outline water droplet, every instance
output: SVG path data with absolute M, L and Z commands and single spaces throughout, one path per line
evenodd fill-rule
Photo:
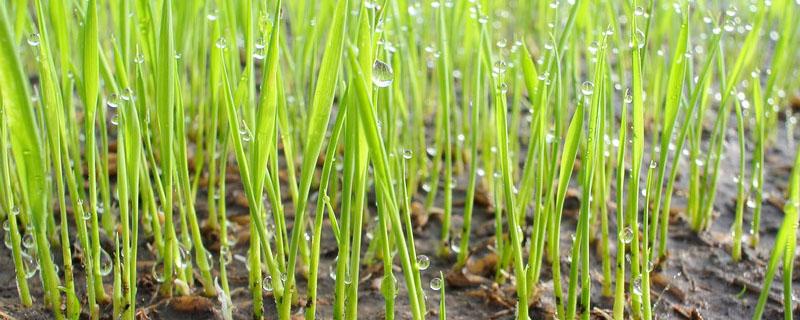
M 637 277 L 639 278 L 634 279 L 633 286 L 633 290 L 632 292 L 634 295 L 641 296 L 642 292 L 641 283 L 641 277 Z
M 40 37 L 39 33 L 35 32 L 33 33 L 32 33 L 27 37 L 27 41 L 30 46 L 35 47 L 39 45 L 40 43 Z
M 409 149 L 404 149 L 402 155 L 404 159 L 409 160 L 413 158 L 413 151 Z
M 723 29 L 727 32 L 733 32 L 735 29 L 735 23 L 731 20 L 729 19 L 724 22 Z
M 217 48 L 222 49 L 226 48 L 227 44 L 227 40 L 223 37 L 219 37 L 221 38 L 218 38 L 215 44 Z
M 222 258 L 222 262 L 226 265 L 228 265 L 233 259 L 232 252 L 228 246 L 224 246 L 220 248 L 220 255 Z
M 642 31 L 637 29 L 634 34 L 638 50 L 639 49 L 643 48 L 645 45 L 645 35 Z
M 501 60 L 499 60 L 493 65 L 492 72 L 497 75 L 501 75 L 505 73 L 507 69 L 507 65 L 505 61 Z
M 12 248 L 12 244 L 10 235 L 12 234 L 6 229 L 8 226 L 8 221 L 6 221 L 3 226 L 5 230 L 4 235 L 4 245 L 5 245 L 7 249 L 11 250 Z
M 11 214 L 15 216 L 18 216 L 20 212 L 20 208 L 18 206 L 14 206 L 11 211 Z
M 624 99 L 624 101 L 627 105 L 628 104 L 632 103 L 633 99 L 632 95 L 629 88 L 626 88 Z
M 629 227 L 625 227 L 621 233 L 620 234 L 620 238 L 622 239 L 623 243 L 628 244 L 632 242 L 634 234 L 633 235 L 633 230 Z
M 441 289 L 443 284 L 443 280 L 439 277 L 435 277 L 431 280 L 430 285 L 431 289 L 435 290 L 437 291 Z
M 32 236 L 32 232 L 29 232 L 24 235 L 22 239 L 22 244 L 25 248 L 30 249 L 32 249 L 33 248 L 35 244 L 33 234 Z
M 373 64 L 372 81 L 374 85 L 381 88 L 388 87 L 393 81 L 393 71 L 391 67 L 385 63 L 379 60 L 375 60 Z
M 503 38 L 504 39 L 498 40 L 496 44 L 498 48 L 505 48 L 507 45 L 507 39 Z
M 644 8 L 640 6 L 638 6 L 635 8 L 634 15 L 637 16 L 644 16 L 645 12 Z
M 437 154 L 437 150 L 433 147 L 427 147 L 426 149 L 426 153 L 431 157 L 435 157 Z
M 115 93 L 111 93 L 107 99 L 107 105 L 111 108 L 117 108 L 119 105 L 120 100 L 119 95 L 118 95 Z
M 22 256 L 25 272 L 25 276 L 27 280 L 33 277 L 39 269 L 39 265 L 37 260 L 36 262 L 36 258 L 24 252 L 21 253 Z
M 584 81 L 581 85 L 581 91 L 583 95 L 588 96 L 593 95 L 594 85 L 592 82 L 588 81 Z
M 598 45 L 597 41 L 593 41 L 589 46 L 587 50 L 589 50 L 587 51 L 593 55 L 598 51 Z
M 164 283 L 165 279 L 163 271 L 164 267 L 163 260 L 159 259 L 151 268 L 151 276 L 152 274 L 154 280 L 159 283 Z
M 652 170 L 653 169 L 657 168 L 658 164 L 656 160 L 652 159 L 651 160 L 649 166 Z
M 101 276 L 105 276 L 111 273 L 113 265 L 111 256 L 110 256 L 108 252 L 103 249 L 101 249 L 100 256 L 100 267 L 99 272 Z
M 428 256 L 424 255 L 418 255 L 417 260 L 417 265 L 419 270 L 425 270 L 429 268 L 430 266 L 430 259 Z
M 145 61 L 144 56 L 142 53 L 137 53 L 134 58 L 134 62 L 137 64 L 141 64 Z
M 505 94 L 506 93 L 508 92 L 508 86 L 505 82 L 500 84 L 500 89 L 501 93 Z
M 335 281 L 337 277 L 336 272 L 336 271 L 333 264 L 329 266 L 329 276 L 331 279 Z
M 216 21 L 218 18 L 218 11 L 215 9 L 210 11 L 209 12 L 206 17 L 209 21 Z
M 186 267 L 187 265 L 187 258 L 188 254 L 187 249 L 186 249 L 181 245 L 178 246 L 179 250 L 178 249 L 179 254 L 175 257 L 175 264 L 177 268 L 182 269 Z
M 425 183 L 423 183 L 421 187 L 422 187 L 423 191 L 426 191 L 424 192 L 429 193 L 431 190 L 431 186 L 429 184 Z
M 268 275 L 263 280 L 262 286 L 265 291 L 269 292 L 273 291 L 272 278 L 272 277 Z
M 461 249 L 460 245 L 460 241 L 456 239 L 450 241 L 450 250 L 455 254 L 456 254 L 460 253 Z
M 262 48 L 256 48 L 253 54 L 253 58 L 257 60 L 261 60 L 265 59 L 265 50 L 262 46 Z

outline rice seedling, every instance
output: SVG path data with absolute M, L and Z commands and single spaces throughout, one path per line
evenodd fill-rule
M 382 0 L 262 1 L 208 0 L 18 1 L 0 2 L 0 236 L 0 277 L 12 284 L 0 289 L 0 318 L 100 318 L 343 319 L 378 318 L 648 319 L 681 317 L 792 318 L 797 305 L 792 281 L 800 184 L 800 157 L 795 150 L 799 75 L 797 65 L 797 1 L 634 1 Z M 776 276 L 784 282 L 782 288 L 770 288 Z

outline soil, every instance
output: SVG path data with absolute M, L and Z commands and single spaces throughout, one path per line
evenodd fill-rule
M 767 261 L 783 218 L 782 205 L 795 150 L 789 146 L 782 120 L 766 157 L 765 170 L 765 199 L 761 229 L 761 242 L 756 248 L 744 247 L 742 262 L 734 263 L 730 257 L 731 236 L 730 231 L 735 209 L 736 187 L 731 177 L 738 171 L 737 159 L 739 151 L 736 143 L 729 143 L 723 160 L 715 210 L 717 214 L 709 230 L 698 234 L 691 229 L 683 216 L 682 209 L 686 200 L 686 180 L 679 176 L 673 201 L 674 216 L 671 220 L 668 243 L 669 257 L 653 271 L 652 297 L 656 305 L 653 313 L 660 319 L 749 319 L 752 315 L 763 281 Z M 448 319 L 514 319 L 514 287 L 508 283 L 498 285 L 491 282 L 497 257 L 487 249 L 494 237 L 492 208 L 483 201 L 477 203 L 473 219 L 470 262 L 467 275 L 451 273 L 447 276 L 446 299 Z M 139 319 L 222 319 L 218 300 L 197 295 L 164 299 L 157 296 L 158 284 L 150 273 L 154 258 L 148 249 L 148 239 L 143 233 L 139 246 L 137 313 Z M 35 306 L 25 309 L 19 302 L 10 250 L 0 245 L 0 319 L 48 319 L 52 317 L 43 304 L 43 290 L 38 276 L 29 280 Z M 429 281 L 441 271 L 449 273 L 455 260 L 437 256 L 441 224 L 434 208 L 426 223 L 417 226 L 414 235 L 418 254 L 425 254 L 431 258 L 431 267 L 422 273 L 430 318 L 436 318 L 440 294 L 428 288 Z M 379 290 L 382 268 L 378 262 L 371 266 L 362 266 L 359 288 L 359 319 L 384 319 L 384 300 Z M 335 241 L 326 220 L 322 244 L 317 318 L 331 320 L 334 282 L 327 274 L 336 254 Z M 239 240 L 234 250 L 235 255 L 246 256 L 249 238 L 248 217 L 238 177 L 229 175 L 228 214 L 239 230 L 236 236 Z M 251 319 L 251 300 L 247 285 L 248 273 L 244 263 L 235 258 L 227 267 L 236 319 Z M 592 319 L 610 319 L 613 300 L 600 294 L 602 274 L 599 251 L 592 249 Z M 549 264 L 544 262 L 538 297 L 531 305 L 533 319 L 553 319 L 554 302 L 551 291 L 553 286 Z M 569 252 L 577 219 L 574 211 L 581 199 L 571 197 L 564 215 L 561 244 L 563 252 Z M 771 289 L 764 319 L 782 318 L 783 310 L 781 276 L 779 272 Z M 461 229 L 466 177 L 463 172 L 459 176 L 459 186 L 454 193 L 453 233 Z M 400 266 L 394 266 L 401 290 L 395 302 L 397 319 L 410 319 Z M 85 284 L 79 258 L 75 256 L 76 286 L 84 304 Z M 265 313 L 267 320 L 276 318 L 274 299 L 265 291 Z M 207 214 L 205 190 L 201 190 L 197 200 L 197 213 L 202 220 Z M 609 211 L 610 235 L 616 235 L 614 209 Z M 216 255 L 213 233 L 203 233 L 207 236 L 206 243 Z M 562 254 L 562 273 L 568 275 L 569 265 L 566 255 Z M 111 319 L 111 305 L 102 305 L 104 319 Z M 290 200 L 285 198 L 289 222 L 293 217 Z M 112 276 L 105 277 L 106 292 L 111 292 Z M 424 193 L 421 189 L 415 197 L 415 201 L 424 201 Z M 301 292 L 305 286 L 305 279 L 300 275 L 298 279 Z M 749 229 L 751 214 L 745 214 L 745 228 Z M 363 235 L 364 251 L 368 248 L 369 236 Z M 299 305 L 293 311 L 299 318 L 302 314 Z M 735 132 L 729 132 L 729 141 L 735 141 Z M 371 219 L 365 219 L 369 225 L 364 231 L 371 229 Z M 800 286 L 795 285 L 794 294 L 800 293 Z M 616 250 L 611 242 L 612 260 Z M 54 251 L 56 263 L 62 258 Z M 795 314 L 800 313 L 795 301 Z M 794 284 L 800 282 L 795 275 Z

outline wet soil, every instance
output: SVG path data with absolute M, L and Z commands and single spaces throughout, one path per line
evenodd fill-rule
M 668 242 L 669 258 L 653 270 L 651 294 L 655 303 L 654 313 L 658 319 L 749 319 L 752 315 L 763 281 L 767 261 L 783 218 L 782 205 L 796 147 L 790 147 L 782 120 L 766 156 L 765 171 L 765 199 L 761 229 L 761 242 L 756 248 L 744 247 L 743 260 L 735 264 L 730 257 L 730 229 L 735 211 L 736 187 L 732 178 L 738 171 L 737 159 L 739 153 L 734 132 L 730 132 L 715 206 L 716 216 L 709 230 L 698 233 L 690 229 L 682 210 L 686 200 L 686 159 L 681 162 L 682 169 L 676 187 Z M 467 266 L 468 274 L 451 273 L 447 276 L 446 301 L 448 319 L 513 319 L 515 298 L 513 285 L 507 281 L 502 284 L 492 283 L 497 257 L 489 248 L 494 238 L 494 210 L 484 201 L 478 201 L 474 212 L 471 241 L 471 259 Z M 218 299 L 195 295 L 165 299 L 157 295 L 158 285 L 150 271 L 155 258 L 148 248 L 149 236 L 142 234 L 139 246 L 137 313 L 139 319 L 222 319 Z M 249 234 L 247 209 L 237 175 L 229 173 L 228 202 L 229 219 L 234 222 L 234 237 L 238 239 L 234 251 L 236 258 L 227 266 L 235 319 L 251 319 L 251 297 L 247 287 L 248 272 L 242 260 L 248 248 Z M 29 280 L 35 306 L 25 309 L 19 302 L 10 250 L 0 245 L 0 319 L 49 319 L 53 316 L 44 308 L 42 288 L 38 275 Z M 437 257 L 441 227 L 436 208 L 430 212 L 416 212 L 429 218 L 426 223 L 417 225 L 414 233 L 417 252 L 431 257 L 431 267 L 422 273 L 427 298 L 428 318 L 437 318 L 439 294 L 428 287 L 429 281 L 441 271 L 449 273 L 454 264 L 454 258 Z M 384 300 L 379 289 L 383 271 L 379 259 L 371 265 L 362 265 L 359 286 L 359 319 L 384 319 Z M 322 241 L 317 319 L 331 319 L 334 281 L 327 274 L 338 253 L 327 219 Z M 531 304 L 533 319 L 551 319 L 554 314 L 553 285 L 549 264 L 545 261 L 536 297 Z M 600 294 L 602 274 L 599 250 L 592 250 L 592 319 L 610 319 L 613 300 Z M 569 252 L 577 220 L 575 211 L 581 200 L 571 196 L 564 215 L 561 244 L 563 252 Z M 781 276 L 779 272 L 771 289 L 764 320 L 783 317 Z M 462 171 L 454 197 L 453 235 L 461 231 L 466 176 Z M 395 300 L 397 319 L 410 319 L 401 268 L 396 264 L 395 273 L 400 282 L 400 293 Z M 75 255 L 76 286 L 84 304 L 85 284 L 79 256 Z M 205 189 L 200 189 L 197 201 L 198 216 L 203 220 L 207 215 Z M 265 313 L 267 320 L 276 318 L 274 299 L 265 291 Z M 217 258 L 216 235 L 204 231 L 206 244 Z M 369 248 L 372 219 L 365 219 L 364 250 Z M 610 235 L 617 235 L 615 213 L 612 208 L 609 212 Z M 101 305 L 105 319 L 111 319 L 111 305 Z M 291 200 L 286 198 L 287 221 L 292 222 Z M 570 264 L 562 253 L 562 273 L 567 275 Z M 424 193 L 421 189 L 415 196 L 415 202 L 424 202 Z M 298 279 L 302 296 L 306 279 L 300 274 Z M 106 292 L 111 292 L 112 276 L 106 276 Z M 749 229 L 751 213 L 745 214 L 745 229 Z M 301 319 L 302 306 L 296 306 L 293 312 Z M 793 282 L 797 285 L 799 272 L 795 271 Z M 615 248 L 612 240 L 611 253 L 614 260 Z M 111 241 L 106 241 L 107 249 L 111 253 Z M 218 274 L 219 265 L 215 263 L 214 276 Z M 800 294 L 800 286 L 795 285 L 795 294 Z M 62 258 L 54 251 L 56 263 Z M 794 313 L 800 313 L 795 300 Z M 374 216 L 374 208 L 370 208 L 369 217 Z M 477 197 L 489 198 L 485 192 Z

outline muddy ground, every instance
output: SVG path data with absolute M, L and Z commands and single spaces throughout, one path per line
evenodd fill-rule
M 653 313 L 660 319 L 747 319 L 751 317 L 761 288 L 768 258 L 783 216 L 782 205 L 796 147 L 789 146 L 783 118 L 765 160 L 765 199 L 761 229 L 761 241 L 757 248 L 744 247 L 742 262 L 734 263 L 730 257 L 731 236 L 730 231 L 735 209 L 736 188 L 732 178 L 738 171 L 738 151 L 735 131 L 730 131 L 716 202 L 716 217 L 709 230 L 698 234 L 691 230 L 683 215 L 686 188 L 685 169 L 680 172 L 673 202 L 674 213 L 670 224 L 668 260 L 656 268 L 653 274 L 652 297 L 656 305 Z M 469 277 L 449 275 L 446 290 L 447 315 L 449 319 L 512 319 L 514 315 L 514 289 L 510 284 L 497 285 L 488 280 L 494 277 L 496 257 L 487 246 L 494 238 L 493 211 L 484 201 L 478 201 L 473 219 L 471 250 L 474 255 L 467 267 L 472 271 Z M 154 258 L 147 246 L 148 238 L 142 234 L 139 245 L 138 315 L 140 319 L 220 319 L 219 303 L 216 299 L 197 296 L 181 297 L 166 300 L 157 296 L 158 284 L 150 273 Z M 52 317 L 43 306 L 43 293 L 38 275 L 29 280 L 34 302 L 33 308 L 23 308 L 19 303 L 10 250 L 0 245 L 0 319 L 48 319 Z M 426 284 L 441 271 L 449 272 L 455 260 L 436 256 L 441 226 L 434 207 L 426 224 L 416 226 L 415 237 L 417 252 L 431 257 L 431 267 L 422 273 L 430 319 L 437 318 L 439 295 Z M 379 262 L 370 266 L 362 266 L 359 288 L 359 319 L 384 319 L 384 301 L 379 289 L 382 268 Z M 331 319 L 334 281 L 326 275 L 337 254 L 330 226 L 326 219 L 321 252 L 318 310 L 318 319 Z M 244 257 L 248 248 L 249 234 L 247 209 L 237 175 L 229 173 L 228 213 L 235 226 L 237 242 L 233 253 Z M 235 259 L 227 267 L 236 319 L 251 319 L 250 293 L 246 290 L 248 273 L 242 261 Z M 600 294 L 602 273 L 599 250 L 592 250 L 593 319 L 610 319 L 613 300 Z M 537 300 L 532 303 L 532 319 L 553 319 L 552 281 L 549 264 L 544 263 Z M 577 219 L 576 209 L 581 200 L 572 196 L 568 201 L 563 223 L 561 244 L 563 252 L 569 252 Z M 772 288 L 764 319 L 782 318 L 783 309 L 781 280 L 779 272 Z M 466 177 L 462 172 L 454 197 L 453 235 L 461 230 Z M 397 319 L 410 319 L 400 266 L 395 265 L 396 275 L 400 281 L 401 291 L 396 301 Z M 76 284 L 83 304 L 85 284 L 79 256 L 75 256 Z M 200 190 L 197 201 L 198 215 L 203 219 L 207 214 L 205 190 Z M 275 319 L 275 305 L 271 296 L 265 291 L 266 319 Z M 214 234 L 204 233 L 207 237 L 206 244 L 216 256 L 218 246 Z M 617 235 L 614 209 L 609 211 L 610 235 Z M 562 254 L 562 273 L 567 276 L 569 265 L 566 254 Z M 111 319 L 111 305 L 102 305 L 104 319 Z M 291 200 L 285 200 L 289 222 L 293 218 Z M 112 277 L 105 277 L 106 292 L 111 292 Z M 424 193 L 421 189 L 415 196 L 415 201 L 424 202 Z M 745 214 L 745 230 L 749 229 L 751 212 Z M 305 278 L 298 276 L 300 290 L 305 289 Z M 366 219 L 365 233 L 372 229 L 371 219 Z M 369 239 L 365 234 L 363 250 L 367 250 Z M 795 294 L 800 294 L 800 286 L 795 285 Z M 796 285 L 800 273 L 794 271 Z M 298 306 L 294 311 L 298 316 L 302 307 Z M 56 262 L 62 258 L 54 251 Z M 800 313 L 795 300 L 795 313 Z M 615 251 L 612 240 L 612 260 Z M 477 198 L 489 197 L 484 193 Z

